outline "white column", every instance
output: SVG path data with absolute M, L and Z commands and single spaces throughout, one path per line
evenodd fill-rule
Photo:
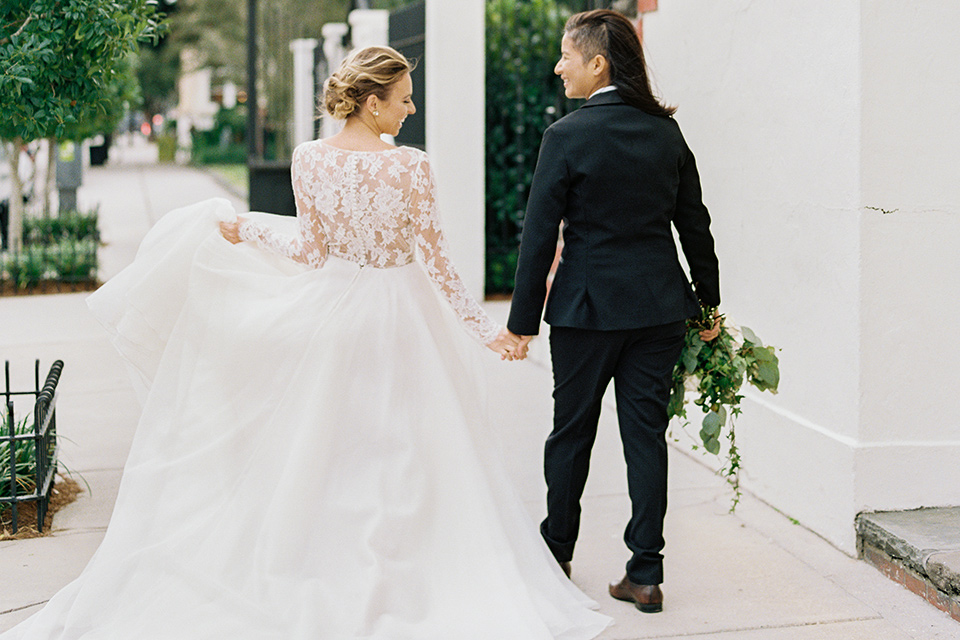
M 389 11 L 383 10 L 375 10 L 359 9 L 351 12 L 348 19 L 352 29 L 352 43 L 354 50 L 372 46 L 386 46 L 389 41 Z M 381 138 L 388 143 L 393 144 L 393 137 L 385 134 Z
M 235 107 L 237 103 L 237 85 L 231 81 L 227 81 L 223 86 L 222 92 L 223 90 L 222 106 L 227 109 L 231 109 Z
M 343 39 L 349 29 L 347 23 L 328 23 L 322 26 L 323 48 L 324 56 L 327 62 L 327 75 L 331 74 L 338 69 L 346 55 L 346 50 L 343 44 Z M 334 119 L 323 110 L 322 117 L 321 138 L 328 138 L 339 132 L 342 127 L 342 122 Z M 322 86 L 317 90 L 322 93 Z
M 214 118 L 220 106 L 211 100 L 212 69 L 199 67 L 199 60 L 197 52 L 187 48 L 181 54 L 181 66 L 182 70 L 178 83 L 178 95 L 179 99 L 177 108 L 178 128 L 178 135 L 186 147 L 190 147 L 189 136 L 190 127 L 205 131 L 213 128 Z M 185 121 L 184 125 L 179 124 L 181 120 Z
M 354 48 L 364 48 L 370 46 L 383 46 L 388 44 L 389 11 L 383 10 L 363 10 L 359 9 L 350 12 L 348 19 L 352 29 L 352 43 Z
M 426 87 L 425 106 L 427 110 L 426 145 L 439 185 L 439 204 L 445 233 L 451 248 L 452 258 L 469 291 L 481 300 L 484 291 L 485 221 L 484 165 L 485 97 L 484 87 L 485 69 L 485 17 L 483 0 L 433 1 L 426 2 L 426 40 L 425 65 Z
M 293 84 L 294 88 L 293 99 L 293 123 L 292 132 L 294 145 L 314 139 L 314 125 L 316 98 L 314 72 L 314 52 L 318 41 L 314 39 L 297 39 L 290 42 L 290 49 L 293 54 Z

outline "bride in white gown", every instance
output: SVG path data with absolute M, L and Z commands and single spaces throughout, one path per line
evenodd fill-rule
M 101 546 L 81 575 L 33 616 L 0 637 L 4 640 L 250 639 L 517 640 L 594 638 L 610 621 L 560 571 L 508 481 L 489 440 L 476 364 L 478 340 L 510 360 L 524 356 L 466 291 L 448 259 L 434 200 L 434 182 L 426 154 L 415 149 L 385 145 L 378 133 L 395 133 L 412 108 L 408 61 L 390 48 L 369 48 L 353 54 L 327 84 L 327 109 L 348 121 L 341 135 L 301 145 L 294 153 L 292 169 L 299 228 L 262 213 L 238 222 L 228 202 L 215 199 L 169 213 L 146 237 L 134 263 L 90 297 L 90 306 L 107 327 L 138 379 L 145 403 L 111 522 Z

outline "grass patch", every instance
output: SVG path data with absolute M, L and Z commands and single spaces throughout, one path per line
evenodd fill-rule
M 232 186 L 239 192 L 243 194 L 248 194 L 248 170 L 246 164 L 214 164 L 210 165 L 204 165 L 204 168 L 216 175 Z

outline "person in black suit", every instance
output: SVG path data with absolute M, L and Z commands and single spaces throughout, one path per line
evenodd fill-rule
M 632 24 L 620 14 L 604 9 L 573 15 L 567 23 L 555 72 L 562 77 L 567 98 L 589 98 L 582 107 L 551 125 L 544 134 L 523 225 L 515 287 L 507 328 L 522 339 L 518 355 L 524 356 L 530 339 L 538 333 L 545 300 L 554 376 L 554 425 L 545 447 L 544 467 L 548 491 L 548 515 L 541 525 L 542 536 L 568 575 L 579 528 L 580 504 L 604 393 L 612 378 L 615 383 L 617 411 L 627 468 L 632 515 L 623 537 L 632 554 L 622 581 L 610 585 L 611 596 L 633 602 L 642 612 L 661 612 L 663 525 L 667 494 L 666 412 L 673 370 L 682 349 L 687 319 L 700 314 L 700 305 L 715 307 L 720 303 L 718 263 L 694 158 L 672 116 L 674 109 L 663 106 L 651 92 L 641 45 Z M 561 220 L 564 246 L 547 299 L 547 277 L 555 255 Z M 680 264 L 671 226 L 676 230 L 693 279 L 692 287 Z M 701 334 L 708 341 L 719 333 L 719 324 Z

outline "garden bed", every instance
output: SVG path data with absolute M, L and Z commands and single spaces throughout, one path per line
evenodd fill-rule
M 48 219 L 31 218 L 25 219 L 21 248 L 14 251 L 7 251 L 0 256 L 0 296 L 23 295 L 95 290 L 100 284 L 97 279 L 98 265 L 99 231 L 97 225 L 98 213 L 67 212 Z
M 13 282 L 7 281 L 0 282 L 0 296 L 14 296 L 84 292 L 95 291 L 102 283 L 98 280 L 88 280 L 77 282 L 68 282 L 56 280 L 43 280 L 36 284 L 22 287 Z
M 37 503 L 22 503 L 18 508 L 18 530 L 16 534 L 12 533 L 11 510 L 0 508 L 0 541 L 33 538 L 51 535 L 54 515 L 62 508 L 76 500 L 78 496 L 83 490 L 77 482 L 68 476 L 59 475 L 51 493 L 41 533 L 37 526 Z

